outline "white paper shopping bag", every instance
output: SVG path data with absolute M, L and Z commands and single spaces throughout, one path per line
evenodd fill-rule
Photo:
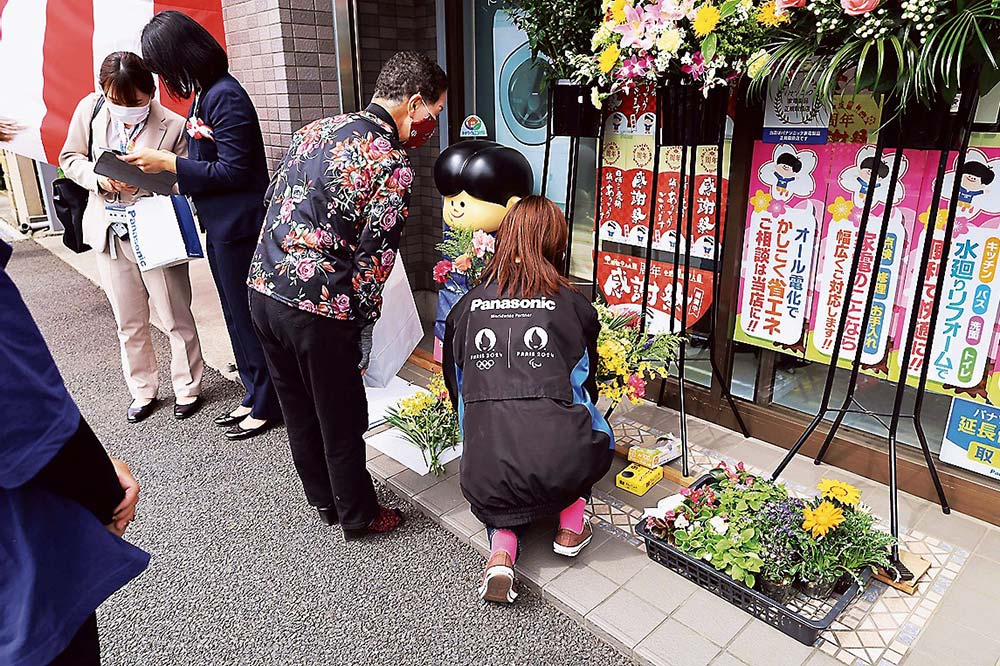
M 138 266 L 142 271 L 178 264 L 203 255 L 192 212 L 185 197 L 156 195 L 142 198 L 130 206 L 125 207 L 129 237 Z
M 423 331 L 401 256 L 397 255 L 395 263 L 382 292 L 383 300 L 381 316 L 375 326 L 373 333 L 373 345 L 369 367 L 364 377 L 366 386 L 377 388 L 385 387 L 403 366 L 423 336 Z

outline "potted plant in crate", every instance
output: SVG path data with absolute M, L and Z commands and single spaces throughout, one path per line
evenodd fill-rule
M 764 562 L 761 572 L 761 591 L 781 604 L 785 604 L 794 592 L 795 574 L 802 561 L 802 532 L 800 528 L 804 502 L 798 498 L 786 498 L 769 500 L 756 515 L 754 521 L 760 535 L 761 558 Z
M 590 88 L 579 81 L 574 63 L 578 57 L 590 53 L 591 39 L 603 15 L 600 0 L 520 0 L 506 2 L 505 7 L 515 25 L 526 34 L 533 57 L 544 56 L 550 68 L 551 78 L 547 84 L 551 89 L 552 134 L 563 136 L 598 136 L 601 119 L 599 110 L 585 102 L 590 99 Z

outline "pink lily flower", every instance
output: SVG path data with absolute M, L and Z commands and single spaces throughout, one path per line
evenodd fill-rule
M 647 35 L 647 29 L 646 16 L 643 10 L 627 5 L 625 11 L 626 19 L 625 23 L 615 28 L 615 32 L 622 35 L 620 48 L 636 48 L 642 50 L 647 50 L 652 47 L 654 41 L 651 35 Z
M 660 18 L 661 24 L 674 23 L 685 17 L 685 11 L 678 0 L 659 0 L 656 9 L 657 14 Z

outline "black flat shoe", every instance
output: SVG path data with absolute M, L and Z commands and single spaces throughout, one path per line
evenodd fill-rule
M 266 421 L 263 425 L 250 429 L 245 429 L 238 423 L 225 432 L 226 439 L 233 441 L 248 439 L 252 438 L 267 431 L 276 425 L 278 421 Z
M 322 522 L 329 527 L 339 523 L 339 517 L 335 505 L 331 505 L 327 507 L 317 507 L 317 511 Z
M 127 421 L 130 423 L 138 423 L 144 420 L 153 413 L 159 404 L 159 400 L 155 398 L 150 402 L 142 407 L 134 407 L 130 405 L 127 410 Z
M 231 427 L 241 422 L 247 415 L 239 416 L 232 416 L 230 410 L 214 418 L 214 423 L 220 427 Z
M 181 404 L 175 403 L 173 413 L 175 419 L 182 420 L 189 418 L 199 411 L 203 404 L 203 399 L 198 395 L 193 402 L 186 404 Z

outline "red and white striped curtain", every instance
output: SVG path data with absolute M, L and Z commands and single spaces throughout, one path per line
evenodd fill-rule
M 13 119 L 25 128 L 12 142 L 0 146 L 35 159 L 56 164 L 72 114 L 80 99 L 97 88 L 97 72 L 105 57 L 113 51 L 125 50 L 140 53 L 140 30 L 156 12 L 172 9 L 182 11 L 191 16 L 207 29 L 225 46 L 221 0 L 0 0 L 0 117 Z M 189 101 L 172 99 L 158 92 L 161 102 L 184 116 L 188 113 Z

